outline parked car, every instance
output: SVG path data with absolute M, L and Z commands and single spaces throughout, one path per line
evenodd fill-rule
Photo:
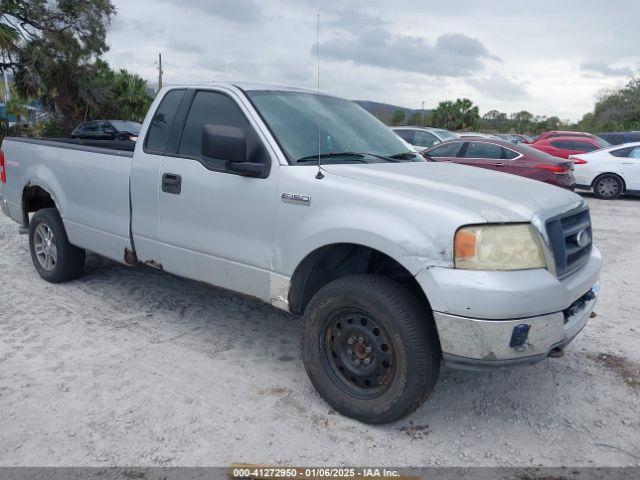
M 609 132 L 599 133 L 598 136 L 602 138 L 608 142 L 612 145 L 618 145 L 627 143 L 640 142 L 640 131 L 629 131 L 627 132 Z
M 392 130 L 404 140 L 410 144 L 416 147 L 420 150 L 430 147 L 438 143 L 459 138 L 457 134 L 444 129 L 426 127 L 408 126 L 402 126 L 398 127 L 393 127 Z
M 595 139 L 599 138 L 597 135 L 585 132 L 571 131 L 548 131 L 542 133 L 535 138 L 534 142 L 536 142 L 550 138 L 559 137 L 585 137 Z
M 533 143 L 534 140 L 532 136 L 521 134 L 511 134 L 511 135 L 519 140 L 519 143 L 529 144 Z
M 105 140 L 127 140 L 136 141 L 141 128 L 141 124 L 133 121 L 111 120 L 96 120 L 82 123 L 72 131 L 71 138 L 76 139 Z
M 589 153 L 569 156 L 574 163 L 574 174 L 576 178 L 576 188 L 593 191 L 595 196 L 602 199 L 617 199 L 621 194 L 634 195 L 640 195 L 640 142 L 618 145 Z
M 527 145 L 516 144 L 500 139 L 469 138 L 444 143 L 422 152 L 429 160 L 439 162 L 449 162 L 479 167 L 525 177 L 573 190 L 575 182 L 572 172 L 572 162 L 560 160 Z
M 570 155 L 590 152 L 610 146 L 609 143 L 602 139 L 583 136 L 567 137 L 552 137 L 530 144 L 530 147 L 534 148 L 549 154 L 555 157 L 568 159 Z
M 602 258 L 592 242 L 588 203 L 575 193 L 518 177 L 454 164 L 427 162 L 409 150 L 397 135 L 353 102 L 316 91 L 254 84 L 220 83 L 197 87 L 167 86 L 157 94 L 140 131 L 141 140 L 134 152 L 31 138 L 4 138 L 0 160 L 2 211 L 28 229 L 30 254 L 36 271 L 44 280 L 56 283 L 80 277 L 87 250 L 127 265 L 143 264 L 254 297 L 304 318 L 301 356 L 313 386 L 336 411 L 364 422 L 383 423 L 399 420 L 420 406 L 435 387 L 441 363 L 462 368 L 492 368 L 534 363 L 559 354 L 586 325 L 596 302 Z
M 508 134 L 497 133 L 493 135 L 508 142 L 513 143 L 520 143 L 520 139 L 513 135 L 509 134 Z
M 459 136 L 459 138 L 475 138 L 496 139 L 500 139 L 500 137 L 496 136 L 496 135 L 483 133 L 473 132 L 456 132 Z

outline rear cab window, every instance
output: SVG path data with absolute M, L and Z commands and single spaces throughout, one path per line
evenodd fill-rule
M 181 101 L 185 93 L 185 89 L 178 89 L 167 92 L 158 107 L 149 125 L 144 145 L 144 152 L 149 153 L 164 154 L 166 150 L 172 124 Z

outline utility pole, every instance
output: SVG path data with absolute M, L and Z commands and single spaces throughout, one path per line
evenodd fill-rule
M 158 55 L 159 60 L 158 61 L 158 90 L 162 89 L 163 83 L 163 78 L 162 61 L 162 57 L 160 52 Z
M 425 126 L 424 117 L 424 109 L 425 101 L 422 101 L 421 108 L 421 126 Z

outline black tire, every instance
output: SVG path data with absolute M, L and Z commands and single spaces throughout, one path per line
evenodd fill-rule
M 597 198 L 609 200 L 617 199 L 624 191 L 624 184 L 622 179 L 617 174 L 603 174 L 595 179 L 592 186 L 594 194 Z
M 311 300 L 304 313 L 305 324 L 302 346 L 304 364 L 310 380 L 323 399 L 341 414 L 371 424 L 382 424 L 396 421 L 410 414 L 422 404 L 433 390 L 437 381 L 441 358 L 440 344 L 432 315 L 429 309 L 401 285 L 386 277 L 368 274 L 359 274 L 338 279 L 322 287 Z
M 46 208 L 36 212 L 30 222 L 29 227 L 29 241 L 32 260 L 36 269 L 42 278 L 53 283 L 65 282 L 79 277 L 82 273 L 85 261 L 85 251 L 70 244 L 61 218 L 56 208 Z

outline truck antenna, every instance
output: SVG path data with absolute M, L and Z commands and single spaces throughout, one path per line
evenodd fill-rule
M 322 172 L 321 161 L 321 139 L 320 116 L 320 68 L 319 45 L 320 13 L 317 14 L 316 45 L 317 76 L 317 123 L 318 145 L 318 171 L 316 175 L 316 179 L 323 179 L 324 177 Z

